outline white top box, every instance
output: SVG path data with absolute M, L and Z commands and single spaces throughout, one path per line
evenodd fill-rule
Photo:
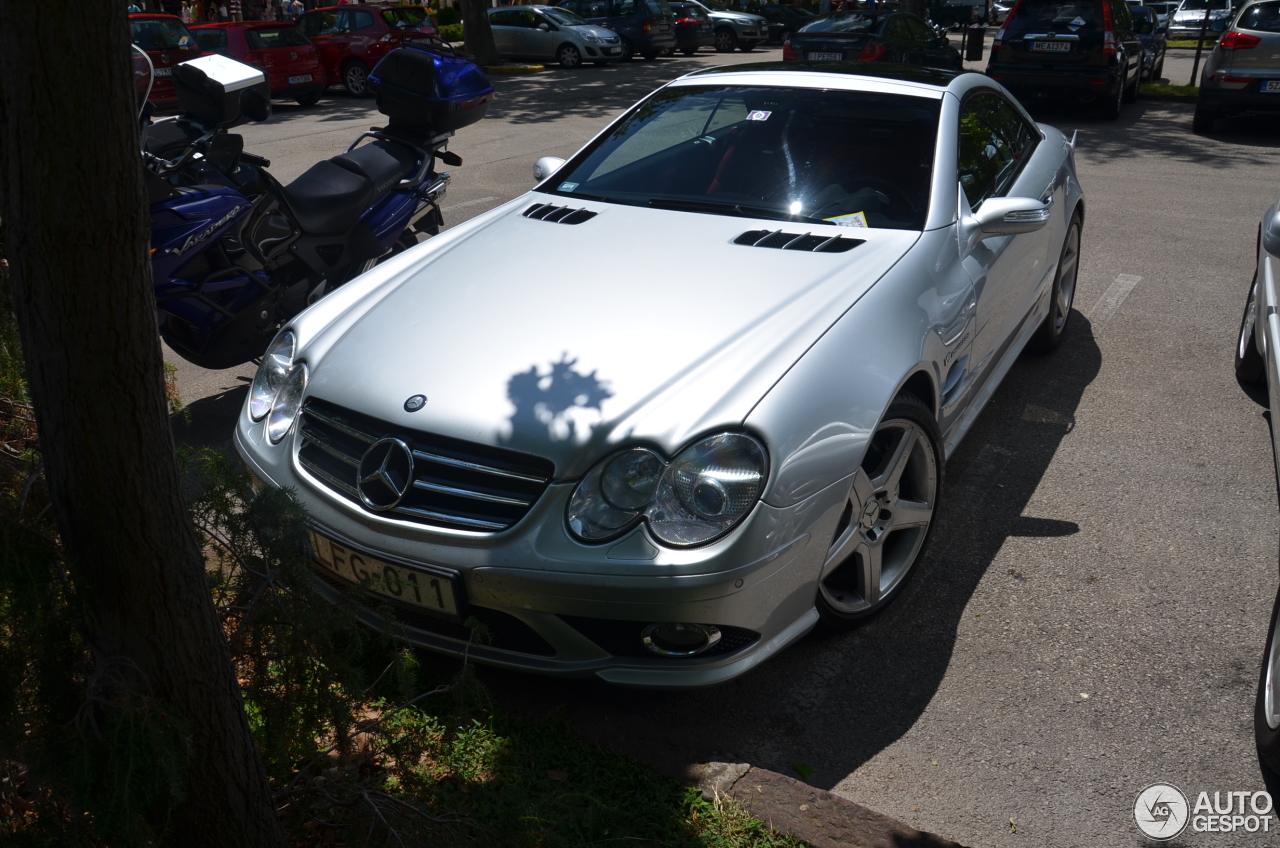
M 219 54 L 211 54 L 182 63 L 200 69 L 209 79 L 221 84 L 225 92 L 234 92 L 266 81 L 266 76 L 262 70 Z

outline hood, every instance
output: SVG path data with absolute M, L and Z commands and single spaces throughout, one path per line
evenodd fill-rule
M 575 27 L 572 29 L 582 35 L 591 35 L 597 38 L 604 39 L 618 39 L 618 33 L 605 27 L 593 25 L 581 26 Z
M 558 478 L 577 476 L 620 443 L 648 443 L 670 455 L 712 428 L 737 426 L 789 367 L 919 239 L 918 232 L 827 227 L 621 206 L 532 193 L 425 243 L 389 263 L 384 279 L 376 271 L 321 301 L 297 320 L 301 353 L 311 372 L 307 393 L 403 427 L 519 450 L 553 460 Z M 745 230 L 778 229 L 865 238 L 867 242 L 844 253 L 811 253 L 732 244 Z M 598 214 L 577 225 L 522 217 L 535 202 L 583 208 Z M 428 396 L 426 406 L 412 414 L 402 404 L 416 393 Z
M 765 23 L 765 19 L 761 16 L 745 13 L 726 11 L 722 12 L 716 11 L 708 11 L 707 14 L 714 19 L 726 20 L 746 24 L 757 23 L 761 24 Z
M 1204 17 L 1204 10 L 1194 10 L 1192 11 L 1180 11 L 1175 13 L 1173 17 L 1176 22 L 1184 24 L 1203 21 Z M 1210 20 L 1216 20 L 1227 16 L 1230 11 L 1226 9 L 1214 9 L 1210 11 Z

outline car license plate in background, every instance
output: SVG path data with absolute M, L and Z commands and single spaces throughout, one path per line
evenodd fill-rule
M 164 77 L 171 76 L 173 71 L 172 67 L 166 67 L 164 68 L 155 68 L 154 70 L 155 76 L 160 77 Z
M 311 74 L 292 76 L 287 78 L 287 84 L 297 84 L 310 82 L 314 79 Z
M 1260 90 L 1265 93 L 1280 93 L 1280 80 L 1264 80 Z
M 1063 53 L 1070 52 L 1071 46 L 1071 42 L 1067 41 L 1034 41 L 1031 46 L 1032 52 L 1056 52 Z
M 843 54 L 838 52 L 809 52 L 807 55 L 807 61 L 839 61 L 843 59 Z
M 454 578 L 434 574 L 389 563 L 350 549 L 313 531 L 311 535 L 316 560 L 324 567 L 346 580 L 361 584 L 375 593 L 413 605 L 453 617 L 458 617 Z

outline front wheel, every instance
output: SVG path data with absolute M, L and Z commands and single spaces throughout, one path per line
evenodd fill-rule
M 1255 271 L 1241 323 L 1234 360 L 1234 368 L 1237 379 L 1243 383 L 1256 383 L 1262 380 L 1265 370 L 1265 362 L 1257 344 L 1257 272 Z
M 368 69 L 363 62 L 353 60 L 347 64 L 343 71 L 343 82 L 348 91 L 353 97 L 366 98 L 371 94 L 368 84 Z
M 724 53 L 732 52 L 737 46 L 737 38 L 735 33 L 729 28 L 722 28 L 715 31 L 715 39 L 714 46 L 716 51 Z
M 1079 216 L 1075 215 L 1070 222 L 1061 253 L 1051 295 L 1051 303 L 1049 313 L 1028 343 L 1028 350 L 1039 353 L 1049 353 L 1060 345 L 1067 324 L 1075 293 L 1078 270 L 1081 230 L 1082 226 Z
M 886 606 L 899 593 L 925 551 L 942 492 L 944 471 L 940 432 L 929 407 L 913 395 L 905 395 L 892 402 L 875 432 L 857 472 L 823 569 L 816 602 L 822 625 L 831 630 L 847 630 Z
M 623 36 L 620 43 L 621 45 L 621 50 L 620 61 L 627 62 L 632 61 L 635 54 L 634 48 L 631 42 Z
M 556 57 L 559 64 L 566 69 L 574 69 L 580 67 L 582 63 L 582 55 L 574 45 L 566 44 L 561 46 L 557 52 Z
M 1277 615 L 1280 611 L 1280 596 L 1273 609 L 1266 641 L 1255 704 L 1254 724 L 1256 745 L 1260 760 L 1273 772 L 1280 773 L 1280 692 L 1276 691 L 1280 683 L 1280 647 L 1276 642 Z

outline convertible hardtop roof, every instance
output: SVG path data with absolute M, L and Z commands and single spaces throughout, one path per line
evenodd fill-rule
M 690 73 L 683 78 L 705 77 L 723 74 L 736 74 L 759 71 L 788 72 L 804 72 L 884 79 L 930 85 L 945 88 L 962 73 L 969 73 L 885 63 L 870 63 L 839 61 L 820 62 L 786 61 L 714 67 Z

